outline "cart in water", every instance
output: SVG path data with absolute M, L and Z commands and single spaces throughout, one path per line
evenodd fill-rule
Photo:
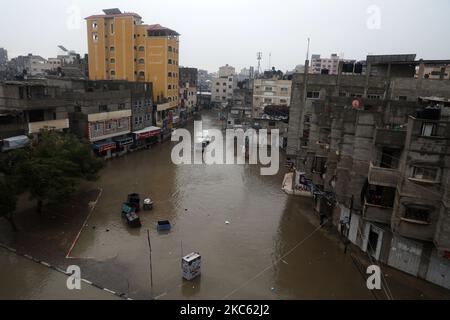
M 198 253 L 192 253 L 182 258 L 182 268 L 183 278 L 186 280 L 190 281 L 201 275 L 201 262 L 202 258 L 200 254 Z
M 141 209 L 140 202 L 140 195 L 136 193 L 135 193 L 128 195 L 128 202 L 127 202 L 130 206 L 134 208 L 136 213 L 140 211 Z
M 136 214 L 134 206 L 133 208 L 129 203 L 124 203 L 122 206 L 122 217 L 126 219 L 127 220 L 127 224 L 132 228 L 138 228 L 142 227 L 142 225 L 139 216 Z

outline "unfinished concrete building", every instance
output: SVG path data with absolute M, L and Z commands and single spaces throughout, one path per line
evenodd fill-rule
M 317 196 L 316 201 L 316 210 L 329 217 L 335 226 L 345 231 L 348 239 L 377 260 L 415 276 L 420 277 L 450 289 L 450 216 L 449 197 L 450 175 L 450 81 L 443 79 L 435 80 L 424 77 L 424 71 L 427 65 L 448 65 L 448 61 L 415 61 L 415 55 L 397 55 L 393 56 L 367 56 L 365 73 L 356 75 L 343 74 L 327 75 L 295 74 L 293 84 L 287 154 L 297 170 L 305 174 L 316 188 L 329 197 Z

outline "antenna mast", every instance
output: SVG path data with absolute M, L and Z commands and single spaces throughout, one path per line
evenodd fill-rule
M 258 77 L 261 73 L 261 64 L 262 56 L 262 52 L 259 52 L 257 53 L 258 67 L 257 71 Z

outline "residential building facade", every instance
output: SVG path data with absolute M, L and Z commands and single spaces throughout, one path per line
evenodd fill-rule
M 86 18 L 88 34 L 89 68 L 89 80 L 123 80 L 153 83 L 153 100 L 157 106 L 156 121 L 162 128 L 172 127 L 171 121 L 178 111 L 179 103 L 179 34 L 175 31 L 157 24 L 150 25 L 142 23 L 142 19 L 137 13 L 123 13 L 117 9 L 104 10 L 104 15 L 94 15 Z
M 288 139 L 287 156 L 294 163 L 297 174 L 304 174 L 310 181 L 316 195 L 316 211 L 325 216 L 356 245 L 373 258 L 412 275 L 420 277 L 444 287 L 450 288 L 450 213 L 448 203 L 450 144 L 450 82 L 446 80 L 432 80 L 424 77 L 425 66 L 436 61 L 415 61 L 415 55 L 395 55 L 391 56 L 367 56 L 366 74 L 346 75 L 339 71 L 337 75 L 299 74 L 294 75 Z M 417 67 L 422 71 L 415 77 Z
M 291 92 L 292 82 L 289 80 L 285 80 L 275 77 L 267 79 L 255 79 L 253 82 L 253 117 L 257 118 L 261 117 L 264 113 L 264 107 L 271 105 L 279 105 L 290 106 L 291 100 Z
M 218 77 L 212 80 L 212 87 L 211 91 L 212 97 L 212 103 L 224 106 L 232 102 L 233 98 L 233 92 L 237 85 L 237 80 L 235 74 L 235 68 L 228 65 L 219 68 Z
M 198 69 L 194 68 L 181 67 L 180 70 L 180 85 L 179 83 L 180 91 L 180 106 L 181 110 L 180 115 L 181 120 L 187 119 L 188 117 L 192 116 L 197 109 L 198 105 L 197 92 L 198 94 L 198 80 L 199 76 Z

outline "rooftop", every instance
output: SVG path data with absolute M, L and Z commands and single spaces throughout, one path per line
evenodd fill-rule
M 96 15 L 88 16 L 90 17 L 85 18 L 86 20 L 100 18 L 108 18 L 121 17 L 132 16 L 138 18 L 142 18 L 139 14 L 131 12 L 121 12 L 118 8 L 114 8 L 112 9 L 105 9 L 103 10 L 104 14 Z

